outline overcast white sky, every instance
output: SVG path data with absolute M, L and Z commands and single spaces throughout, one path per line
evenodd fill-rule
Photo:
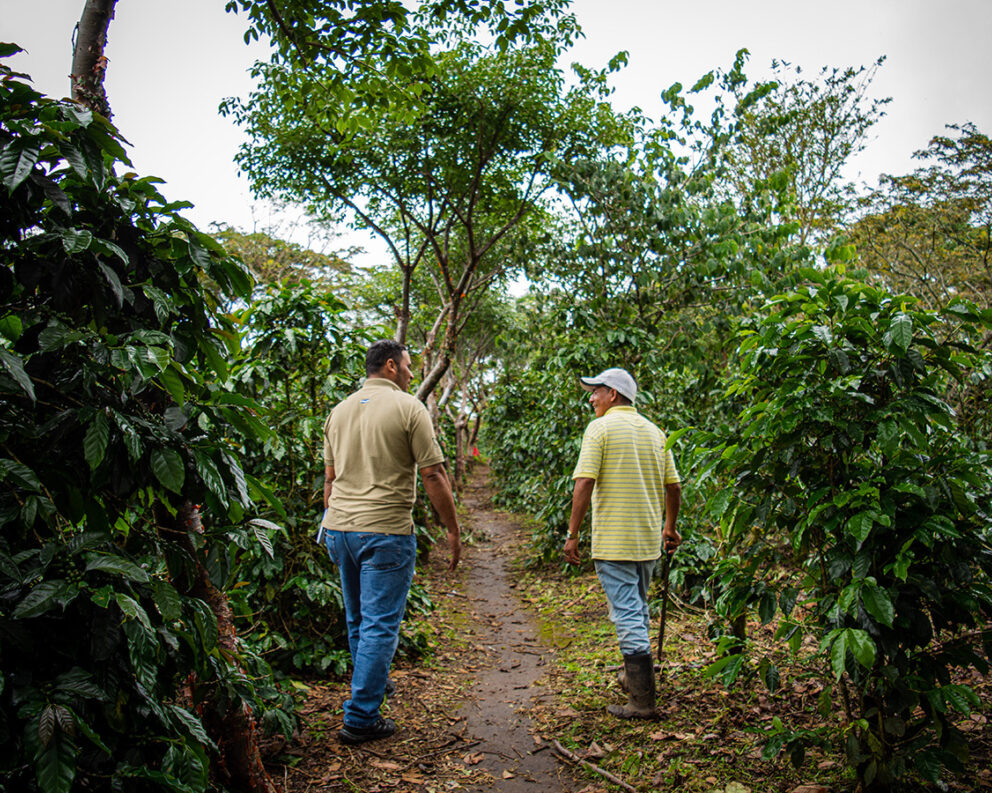
M 988 82 L 992 69 L 992 0 L 835 0 L 831 4 L 798 0 L 574 0 L 573 8 L 587 36 L 567 59 L 600 68 L 619 50 L 629 50 L 630 64 L 616 81 L 615 103 L 619 107 L 640 106 L 650 117 L 660 115 L 660 93 L 677 80 L 688 86 L 711 68 L 729 67 L 738 48 L 750 49 L 749 76 L 764 77 L 773 58 L 790 61 L 812 74 L 822 66 L 868 65 L 883 53 L 888 59 L 874 83 L 873 94 L 893 97 L 887 116 L 874 128 L 874 140 L 849 174 L 874 184 L 880 172 L 904 173 L 913 168 L 910 156 L 948 123 L 972 121 L 987 133 L 992 132 L 992 102 Z M 232 159 L 241 139 L 240 131 L 216 112 L 222 97 L 248 94 L 252 85 L 247 70 L 254 59 L 267 56 L 263 47 L 243 44 L 244 19 L 224 12 L 225 0 L 120 0 L 109 32 L 107 89 L 117 125 L 132 145 L 131 155 L 137 171 L 166 179 L 166 198 L 194 202 L 187 215 L 202 228 L 217 220 L 248 230 L 268 222 L 264 211 L 254 213 L 246 181 L 238 178 Z M 27 51 L 11 60 L 14 69 L 31 74 L 38 89 L 57 98 L 68 93 L 72 33 L 84 0 L 0 0 L 0 40 L 15 42 Z

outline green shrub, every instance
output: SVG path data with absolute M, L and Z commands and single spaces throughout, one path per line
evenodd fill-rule
M 805 631 L 814 634 L 848 709 L 847 754 L 865 786 L 889 787 L 911 770 L 936 780 L 942 766 L 957 770 L 966 756 L 966 743 L 952 721 L 979 704 L 974 692 L 954 680 L 952 671 L 973 665 L 987 673 L 992 637 L 985 628 L 992 613 L 990 533 L 992 490 L 989 455 L 972 444 L 944 399 L 950 383 L 966 380 L 973 368 L 987 366 L 988 356 L 968 344 L 992 323 L 992 311 L 981 312 L 961 300 L 940 313 L 915 310 L 913 298 L 895 296 L 832 272 L 809 271 L 804 285 L 771 301 L 767 315 L 741 331 L 740 373 L 728 392 L 746 403 L 733 437 L 710 436 L 709 472 L 729 486 L 708 505 L 725 543 L 745 561 L 726 581 L 724 612 L 729 617 L 754 604 L 765 623 L 781 612 L 779 632 L 797 651 Z M 771 753 L 786 744 L 796 759 L 814 738 L 782 729 L 773 738 Z M 740 662 L 728 655 L 718 672 Z M 780 576 L 780 559 L 795 576 Z
M 105 120 L 73 103 L 49 101 L 0 65 L 0 566 L 0 787 L 54 792 L 112 785 L 116 790 L 204 790 L 224 780 L 212 778 L 220 745 L 232 735 L 221 728 L 232 715 L 292 728 L 286 697 L 273 688 L 266 663 L 240 645 L 232 652 L 216 615 L 224 595 L 212 604 L 192 593 L 224 584 L 201 576 L 218 549 L 256 536 L 246 519 L 255 489 L 225 438 L 231 413 L 239 410 L 221 387 L 236 329 L 216 308 L 223 300 L 246 299 L 252 283 L 240 266 L 177 213 L 184 204 L 167 204 L 150 179 L 131 174 L 117 131 Z M 190 504 L 202 504 L 203 530 L 180 519 L 199 514 Z M 11 45 L 0 45 L 0 58 L 18 50 Z

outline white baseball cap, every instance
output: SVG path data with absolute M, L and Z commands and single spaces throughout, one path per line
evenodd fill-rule
M 580 383 L 585 390 L 591 391 L 598 386 L 604 386 L 615 390 L 628 399 L 633 404 L 636 398 L 637 386 L 632 376 L 625 370 L 621 368 L 610 368 L 593 377 L 580 377 Z

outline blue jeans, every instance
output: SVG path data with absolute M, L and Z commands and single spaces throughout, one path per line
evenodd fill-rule
M 648 591 L 657 560 L 637 562 L 594 560 L 595 569 L 608 601 L 610 618 L 615 626 L 621 652 L 625 655 L 629 655 L 651 651 L 650 636 L 650 618 L 648 604 Z
M 394 535 L 365 532 L 344 532 L 332 530 L 325 532 L 324 538 L 331 560 L 339 567 L 353 670 L 350 699 L 344 702 L 344 724 L 353 727 L 368 727 L 376 722 L 384 696 L 388 671 L 398 644 L 399 630 L 414 572 L 416 557 L 416 541 L 414 535 Z

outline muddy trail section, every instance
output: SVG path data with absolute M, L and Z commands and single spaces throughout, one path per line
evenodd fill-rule
M 492 509 L 486 468 L 478 467 L 461 496 L 463 526 L 474 539 L 464 547 L 461 565 L 453 575 L 445 570 L 446 548 L 438 547 L 420 575 L 427 578 L 436 609 L 417 625 L 435 649 L 429 661 L 419 664 L 397 660 L 392 671 L 397 693 L 384 704 L 383 713 L 396 721 L 400 729 L 393 737 L 353 747 L 341 745 L 336 737 L 341 725 L 341 704 L 348 695 L 348 676 L 334 677 L 325 683 L 311 684 L 301 711 L 302 729 L 290 744 L 271 746 L 267 764 L 275 781 L 288 793 L 347 791 L 418 793 L 501 791 L 505 793 L 573 793 L 584 785 L 552 750 L 549 737 L 536 732 L 529 715 L 537 709 L 552 707 L 552 694 L 543 683 L 555 647 L 541 633 L 539 622 L 515 594 L 513 559 L 524 539 L 520 525 L 510 516 Z
M 466 588 L 475 630 L 491 663 L 479 669 L 468 699 L 459 710 L 465 717 L 466 733 L 480 742 L 475 751 L 484 756 L 479 765 L 490 773 L 495 782 L 484 787 L 468 786 L 465 790 L 534 791 L 572 791 L 573 782 L 541 737 L 533 734 L 527 712 L 550 699 L 551 695 L 540 683 L 551 648 L 541 640 L 537 620 L 522 606 L 515 594 L 511 563 L 520 530 L 502 514 L 492 511 L 484 481 L 477 478 L 465 493 L 464 502 L 472 515 L 473 529 L 489 539 L 473 548 Z

